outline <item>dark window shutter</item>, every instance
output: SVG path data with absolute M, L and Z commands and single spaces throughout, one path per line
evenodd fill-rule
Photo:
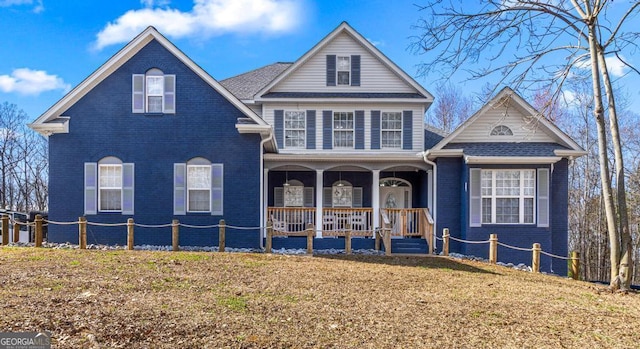
M 306 145 L 307 149 L 316 149 L 316 110 L 306 110 Z
M 361 66 L 360 61 L 361 63 L 361 56 L 359 55 L 352 55 L 351 58 L 351 86 L 360 86 Z
M 336 55 L 327 55 L 326 58 L 326 85 L 329 86 L 336 86 Z
M 304 187 L 303 190 L 303 202 L 304 207 L 314 207 L 314 187 Z
M 412 111 L 403 111 L 403 149 L 408 150 L 413 149 L 412 140 L 412 132 L 413 120 Z
M 324 187 L 323 190 L 323 207 L 332 207 L 333 204 L 332 187 Z
M 332 127 L 333 129 L 332 122 L 333 122 L 332 117 L 332 111 L 328 110 L 324 110 L 323 113 L 323 149 L 332 149 Z
M 363 206 L 363 188 L 361 187 L 353 187 L 352 198 L 352 207 L 357 208 L 362 208 Z
M 275 187 L 274 190 L 274 207 L 284 207 L 284 192 L 283 187 Z
M 381 133 L 380 129 L 381 113 L 379 110 L 372 110 L 371 113 L 371 149 L 380 149 L 380 141 Z
M 362 110 L 356 110 L 355 113 L 355 149 L 364 149 L 364 130 L 365 126 L 364 125 L 364 111 Z
M 279 148 L 283 148 L 284 142 L 284 131 L 283 110 L 275 110 L 274 113 L 274 122 L 275 134 L 277 145 Z

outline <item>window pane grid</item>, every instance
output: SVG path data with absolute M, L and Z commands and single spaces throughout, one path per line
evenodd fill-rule
M 284 117 L 285 147 L 293 147 L 291 148 L 300 147 L 305 147 L 306 135 L 306 115 L 304 111 L 286 111 Z
M 382 148 L 400 148 L 402 145 L 402 116 L 400 112 L 383 112 L 381 115 L 381 144 Z
M 100 202 L 99 211 L 118 211 L 122 210 L 121 202 L 122 200 L 122 165 L 99 165 L 99 200 Z
M 350 85 L 350 69 L 351 71 L 350 62 L 350 56 L 337 56 L 337 70 L 336 68 L 337 75 L 337 85 Z
M 352 112 L 335 112 L 333 121 L 334 137 L 334 147 L 339 148 L 353 148 L 354 144 L 354 121 Z
M 206 165 L 192 165 L 187 167 L 187 183 L 188 205 L 188 211 L 193 212 L 208 212 L 212 209 L 210 208 L 211 196 L 211 167 Z
M 534 223 L 535 201 L 535 170 L 483 170 L 481 174 L 482 218 L 482 223 L 513 224 Z

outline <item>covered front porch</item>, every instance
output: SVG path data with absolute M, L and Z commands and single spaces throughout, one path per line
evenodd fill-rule
M 348 231 L 351 237 L 368 239 L 375 237 L 376 231 L 387 233 L 393 238 L 425 238 L 431 246 L 434 221 L 432 210 L 434 200 L 432 169 L 429 165 L 419 161 L 390 163 L 352 162 L 302 162 L 272 161 L 266 163 L 264 176 L 265 186 L 265 222 L 271 221 L 275 236 L 293 237 L 303 235 L 311 226 L 317 239 L 344 237 Z

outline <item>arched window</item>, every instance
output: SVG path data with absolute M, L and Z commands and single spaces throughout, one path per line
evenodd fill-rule
M 175 113 L 175 75 L 164 74 L 163 71 L 157 68 L 153 68 L 148 70 L 145 74 L 133 74 L 133 113 Z
M 493 136 L 512 136 L 513 134 L 512 130 L 508 127 L 504 125 L 499 125 L 495 127 L 492 130 L 490 135 Z
M 122 161 L 115 157 L 110 156 L 102 159 L 98 162 L 98 187 L 99 185 L 98 195 L 99 211 L 104 212 L 118 212 L 122 210 L 122 196 L 123 176 Z
M 347 181 L 341 180 L 336 182 L 332 186 L 332 197 L 333 207 L 352 207 L 353 197 L 353 187 L 351 183 Z

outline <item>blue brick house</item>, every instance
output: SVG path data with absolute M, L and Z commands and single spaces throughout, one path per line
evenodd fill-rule
M 167 224 L 174 218 L 187 225 L 181 229 L 181 245 L 217 245 L 217 229 L 195 229 L 188 226 L 209 226 L 224 218 L 229 225 L 258 228 L 271 221 L 277 235 L 288 236 L 274 240 L 274 247 L 303 247 L 306 240 L 295 236 L 310 224 L 316 229 L 315 249 L 344 247 L 344 230 L 352 231 L 354 248 L 373 248 L 373 232 L 381 227 L 393 234 L 393 251 L 426 251 L 428 231 L 449 228 L 453 237 L 484 241 L 490 233 L 498 233 L 500 241 L 525 248 L 538 241 L 546 252 L 567 255 L 567 168 L 571 159 L 585 152 L 572 140 L 508 87 L 448 136 L 424 123 L 424 114 L 434 100 L 432 95 L 345 22 L 337 27 L 295 62 L 276 63 L 218 82 L 150 26 L 29 126 L 48 137 L 50 153 L 49 218 L 53 221 L 75 221 L 82 215 L 90 222 L 121 223 L 131 217 L 139 224 Z M 95 243 L 124 244 L 126 231 L 123 227 L 89 225 L 88 240 Z M 232 230 L 227 235 L 227 246 L 259 248 L 264 242 L 264 229 Z M 169 229 L 136 227 L 136 244 L 170 244 Z M 51 224 L 49 230 L 50 241 L 77 241 L 77 229 Z M 529 263 L 530 255 L 500 249 L 498 260 Z M 488 252 L 474 245 L 452 244 L 452 251 L 485 256 Z M 567 267 L 543 258 L 543 269 L 563 273 Z

